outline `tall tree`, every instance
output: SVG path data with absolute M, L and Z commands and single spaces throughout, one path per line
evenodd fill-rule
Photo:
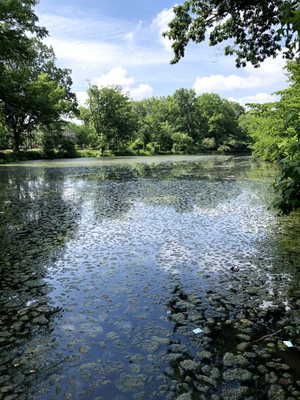
M 245 66 L 247 61 L 257 66 L 268 57 L 276 57 L 281 49 L 286 58 L 292 59 L 299 50 L 300 24 L 299 0 L 187 0 L 182 4 L 174 7 L 175 16 L 169 25 L 169 30 L 163 34 L 173 41 L 174 58 L 171 63 L 177 63 L 184 55 L 186 46 L 190 41 L 199 43 L 204 41 L 207 33 L 209 34 L 209 43 L 213 46 L 219 43 L 229 41 L 225 49 L 225 55 L 235 54 L 237 67 Z
M 33 61 L 21 62 L 13 62 L 7 63 L 5 70 L 5 81 L 0 80 L 0 87 L 2 108 L 6 124 L 12 133 L 14 144 L 14 150 L 19 153 L 22 136 L 31 132 L 39 126 L 49 126 L 54 122 L 57 124 L 63 117 L 76 112 L 77 103 L 76 97 L 71 91 L 72 81 L 70 77 L 70 71 L 66 69 L 61 69 L 55 66 L 55 59 L 53 51 L 37 41 L 32 41 L 31 44 L 34 48 L 36 56 Z
M 1 0 L 0 5 L 0 105 L 5 122 L 13 137 L 15 151 L 19 152 L 21 142 L 23 136 L 39 126 L 48 126 L 54 123 L 57 124 L 63 116 L 75 111 L 77 105 L 75 95 L 70 92 L 72 83 L 69 70 L 57 68 L 55 64 L 55 57 L 52 49 L 44 45 L 41 41 L 47 34 L 47 30 L 38 25 L 38 19 L 32 8 L 39 2 L 35 0 Z
M 185 89 L 181 88 L 176 91 L 173 96 L 173 100 L 174 104 L 173 108 L 174 122 L 174 127 L 177 132 L 183 133 L 189 136 L 195 143 L 199 140 L 201 135 L 200 131 L 201 123 L 201 114 L 199 109 L 197 100 L 196 93 L 193 89 Z
M 203 133 L 206 137 L 214 140 L 216 149 L 223 145 L 229 145 L 230 141 L 242 139 L 242 132 L 239 123 L 239 118 L 244 109 L 235 103 L 221 98 L 218 94 L 212 93 L 205 93 L 198 97 L 198 103 L 201 111 L 202 119 L 202 125 Z
M 172 147 L 172 135 L 175 131 L 174 124 L 174 102 L 172 96 L 162 96 L 160 97 L 154 97 L 138 102 L 135 107 L 138 115 L 138 129 L 137 136 L 143 144 L 143 149 L 145 150 L 147 146 L 151 148 L 151 152 L 162 151 L 170 151 Z
M 88 92 L 88 104 L 90 108 L 95 129 L 100 139 L 100 146 L 103 152 L 106 146 L 110 149 L 119 150 L 121 146 L 126 145 L 135 134 L 137 122 L 135 113 L 133 111 L 132 104 L 127 94 L 123 93 L 121 87 L 117 86 L 105 87 L 99 88 L 95 85 L 90 85 Z

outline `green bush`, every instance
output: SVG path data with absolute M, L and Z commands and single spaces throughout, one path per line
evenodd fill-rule
M 104 157 L 112 157 L 114 156 L 114 152 L 113 154 L 112 150 L 104 150 L 103 154 L 101 155 Z
M 88 149 L 81 149 L 77 150 L 78 157 L 101 157 L 101 152 L 100 150 Z
M 69 158 L 73 158 L 77 157 L 77 154 L 75 142 L 73 139 L 69 138 L 62 138 L 60 143 L 58 147 L 58 153 L 59 157 Z
M 143 150 L 144 148 L 144 143 L 142 139 L 140 138 L 136 138 L 131 144 L 131 146 L 130 146 L 132 150 Z
M 211 138 L 207 137 L 209 138 L 204 138 L 202 141 L 200 147 L 201 145 L 202 149 L 208 150 L 212 150 L 216 149 L 216 143 L 215 138 Z
M 279 162 L 281 169 L 281 175 L 277 177 L 274 183 L 274 188 L 276 193 L 276 197 L 273 203 L 275 207 L 279 209 L 279 213 L 284 215 L 288 214 L 293 211 L 300 207 L 300 159 L 294 160 L 290 160 L 284 159 Z
M 160 147 L 158 142 L 151 142 L 147 144 L 146 148 L 147 152 L 151 155 L 158 154 L 160 150 Z

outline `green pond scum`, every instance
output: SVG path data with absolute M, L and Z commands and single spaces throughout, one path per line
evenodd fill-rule
M 300 399 L 300 215 L 296 213 L 280 218 L 271 207 L 273 196 L 271 184 L 276 172 L 271 164 L 257 162 L 248 157 L 210 156 L 175 156 L 165 157 L 64 160 L 16 163 L 0 166 L 0 400 L 7 400 L 130 400 L 203 400 L 262 399 L 287 400 Z M 287 347 L 283 341 L 290 341 L 294 347 Z

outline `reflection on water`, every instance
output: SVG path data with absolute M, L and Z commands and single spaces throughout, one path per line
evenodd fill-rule
M 292 340 L 296 350 L 300 345 L 298 337 L 299 325 L 300 294 L 296 281 L 299 271 L 299 215 L 280 219 L 269 209 L 271 198 L 269 187 L 274 172 L 268 164 L 252 163 L 249 158 L 209 157 L 163 157 L 21 163 L 0 168 L 1 275 L 0 290 L 0 399 L 119 399 L 260 399 L 300 398 L 295 363 L 298 353 L 293 353 L 293 364 L 287 357 L 281 340 Z M 203 332 L 197 336 L 192 330 L 199 327 Z

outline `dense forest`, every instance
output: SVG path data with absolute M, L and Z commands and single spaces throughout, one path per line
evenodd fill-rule
M 206 93 L 199 96 L 191 89 L 179 88 L 173 95 L 134 101 L 118 86 L 100 87 L 91 84 L 88 90 L 88 98 L 85 107 L 78 107 L 76 97 L 72 90 L 71 70 L 57 68 L 54 51 L 42 42 L 49 32 L 38 24 L 38 19 L 34 11 L 37 0 L 5 1 L 0 4 L 0 157 L 1 161 L 29 158 L 74 157 L 80 155 L 105 155 L 140 154 L 144 155 L 163 154 L 192 154 L 215 151 L 222 153 L 252 153 L 265 160 L 281 163 L 282 173 L 275 183 L 278 196 L 276 203 L 284 214 L 300 207 L 300 62 L 298 58 L 288 63 L 287 70 L 290 86 L 279 93 L 280 99 L 277 103 L 247 105 L 245 109 L 237 103 L 224 99 L 214 93 Z M 186 43 L 180 42 L 182 38 L 176 24 L 183 17 L 177 8 L 177 14 L 169 33 L 170 38 L 177 39 L 183 47 L 181 57 Z M 266 57 L 250 57 L 246 46 L 237 56 L 237 64 L 243 65 L 245 59 L 256 65 Z M 261 54 L 267 55 L 272 38 L 267 39 Z M 219 42 L 226 38 L 226 33 L 220 33 Z M 294 50 L 294 41 L 290 41 L 290 47 Z M 295 54 L 289 53 L 290 59 Z

